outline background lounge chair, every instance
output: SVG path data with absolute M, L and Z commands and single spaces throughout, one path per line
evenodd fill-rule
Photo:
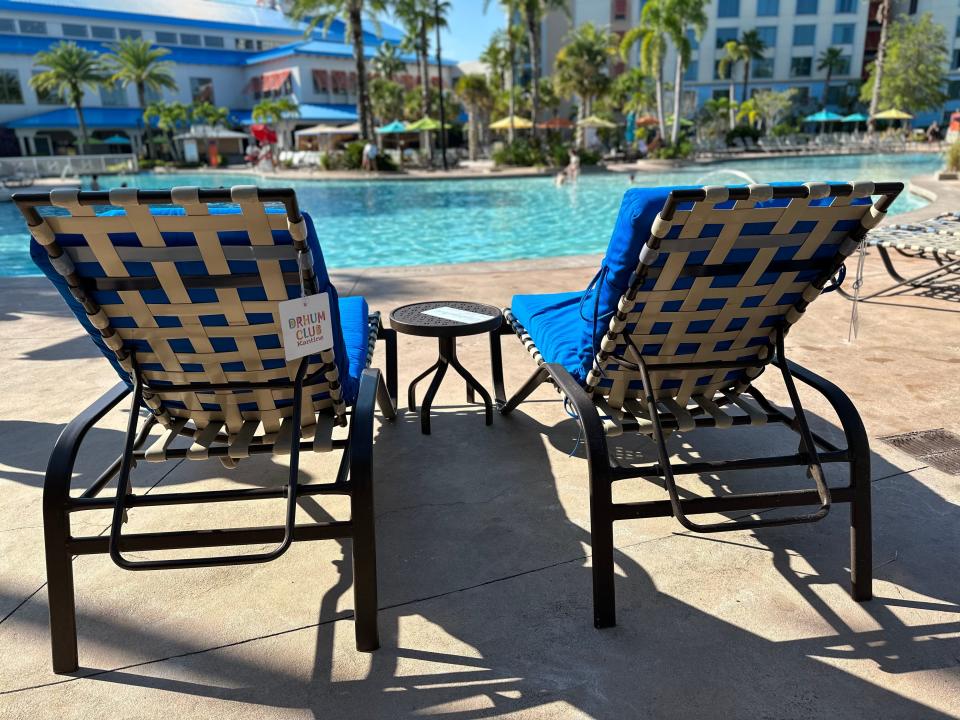
M 372 471 L 373 415 L 377 399 L 385 416 L 393 418 L 396 394 L 396 339 L 360 297 L 339 298 L 329 279 L 311 219 L 300 213 L 294 191 L 245 186 L 215 190 L 182 187 L 159 192 L 122 188 L 100 193 L 63 190 L 15 196 L 32 234 L 31 254 L 120 376 L 121 382 L 68 424 L 53 450 L 45 478 L 43 508 L 53 662 L 56 673 L 72 672 L 78 665 L 72 555 L 106 553 L 123 569 L 136 570 L 242 564 L 275 560 L 295 541 L 352 537 L 357 648 L 371 651 L 378 646 Z M 129 475 L 137 461 L 219 458 L 227 468 L 257 453 L 289 454 L 289 473 L 284 486 L 193 492 L 133 494 Z M 285 522 L 269 527 L 121 534 L 128 510 L 138 507 L 264 499 L 286 498 Z M 321 292 L 329 296 L 334 348 L 290 363 L 285 361 L 278 315 L 279 301 Z M 132 401 L 123 452 L 80 496 L 69 494 L 74 462 L 86 433 L 126 396 Z M 348 521 L 296 524 L 297 496 L 349 495 L 352 516 Z M 302 484 L 297 479 L 300 452 L 342 451 L 340 470 L 333 482 Z M 274 545 L 268 552 L 135 560 L 130 552 L 252 545 Z M 72 513 L 113 507 L 109 537 L 71 535 Z M 377 338 L 387 341 L 387 385 L 369 365 Z M 114 477 L 119 477 L 115 498 L 96 497 Z M 160 425 L 159 439 L 149 433 Z M 141 423 L 141 408 L 150 412 Z
M 853 598 L 867 601 L 872 593 L 869 445 L 861 420 L 850 400 L 833 384 L 786 359 L 783 338 L 901 191 L 902 183 L 808 184 L 803 185 L 632 189 L 625 196 L 600 272 L 586 292 L 515 296 L 504 317 L 539 365 L 535 372 L 508 402 L 504 391 L 499 346 L 494 342 L 494 382 L 501 413 L 510 413 L 544 381 L 554 384 L 582 429 L 589 468 L 594 617 L 597 628 L 615 625 L 613 523 L 619 520 L 672 515 L 691 532 L 712 532 L 816 521 L 826 516 L 832 502 L 851 502 L 851 574 Z M 750 426 L 781 422 L 800 434 L 800 449 L 793 454 L 715 462 L 672 463 L 666 444 L 667 434 L 709 427 Z M 815 489 L 681 499 L 674 476 L 800 465 L 806 468 Z M 796 379 L 822 393 L 838 414 L 848 447 L 842 449 L 810 430 L 795 385 Z M 655 463 L 639 466 L 623 463 L 609 454 L 606 437 L 628 432 L 650 436 L 656 452 Z M 669 500 L 613 503 L 612 483 L 641 477 L 666 486 Z M 769 509 L 809 505 L 819 506 L 806 514 L 742 519 L 706 524 L 690 519 L 700 513 Z M 792 414 L 778 409 L 752 383 L 770 364 L 778 368 L 791 401 Z M 828 488 L 821 463 L 847 463 L 851 482 L 845 487 Z

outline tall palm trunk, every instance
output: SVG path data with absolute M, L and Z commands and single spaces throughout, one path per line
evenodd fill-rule
M 877 14 L 881 27 L 874 69 L 874 82 L 869 109 L 869 116 L 867 128 L 869 134 L 873 134 L 876 129 L 875 116 L 879 109 L 880 90 L 883 77 L 889 26 L 893 11 L 892 0 L 881 0 Z
M 661 140 L 662 141 L 667 137 L 666 130 L 666 126 L 664 112 L 664 95 L 663 72 L 662 64 L 658 64 L 655 80 L 655 92 L 657 117 Z
M 729 104 L 728 113 L 728 119 L 729 129 L 733 129 L 735 125 L 735 107 L 736 103 L 735 94 L 735 83 L 733 77 L 733 68 L 730 66 L 729 75 L 728 100 Z
M 422 116 L 427 118 L 430 114 L 430 88 L 428 42 L 426 22 L 425 18 L 421 17 L 419 21 L 417 50 L 421 79 L 421 96 Z M 433 146 L 431 132 L 423 131 L 420 137 L 421 148 L 427 151 L 431 160 L 433 160 Z
M 833 69 L 832 65 L 827 65 L 827 74 L 825 80 L 822 104 L 824 108 L 826 107 L 828 100 L 829 89 L 832 78 Z
M 583 149 L 585 146 L 585 130 L 581 123 L 588 115 L 587 99 L 581 96 L 578 108 L 578 120 L 575 135 L 575 143 L 579 149 Z
M 671 130 L 670 143 L 675 146 L 679 140 L 680 116 L 682 97 L 682 88 L 684 67 L 678 52 L 675 75 L 674 92 L 674 102 L 673 121 Z
M 749 75 L 750 65 L 750 61 L 749 59 L 744 62 L 744 67 L 742 97 L 742 102 L 746 102 L 748 98 L 747 92 L 748 92 Z
M 145 121 L 145 134 L 146 146 L 145 157 L 152 159 L 154 150 L 153 145 L 153 129 L 150 121 Z M 143 82 L 137 82 L 136 88 L 139 106 L 142 112 L 146 108 L 145 95 L 145 87 Z
M 515 127 L 514 123 L 515 111 L 516 55 L 515 43 L 511 33 L 508 32 L 509 74 L 509 85 L 508 112 L 510 121 L 508 131 L 508 141 L 511 145 L 515 140 Z
M 540 30 L 540 24 L 531 12 L 529 13 L 528 26 L 529 51 L 531 56 L 532 70 L 531 105 L 533 127 L 531 131 L 532 138 L 536 141 L 538 137 L 537 123 L 540 106 L 540 99 L 539 80 L 542 72 L 540 47 L 541 43 Z
M 468 137 L 469 159 L 474 162 L 477 158 L 478 138 L 478 123 L 477 121 L 478 109 L 476 105 L 469 105 L 468 130 Z
M 88 132 L 82 107 L 82 92 L 79 88 L 75 88 L 71 93 L 72 104 L 75 110 L 77 117 L 80 136 L 78 147 L 78 154 L 86 154 L 87 147 Z
M 370 119 L 369 98 L 365 66 L 364 46 L 361 9 L 359 4 L 355 4 L 349 12 L 350 29 L 352 38 L 353 52 L 357 76 L 357 112 L 359 121 L 361 138 L 367 141 L 372 135 L 372 129 Z

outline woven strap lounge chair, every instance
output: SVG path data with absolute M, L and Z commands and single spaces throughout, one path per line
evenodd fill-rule
M 877 249 L 886 271 L 895 282 L 891 285 L 865 295 L 861 294 L 856 299 L 863 301 L 881 297 L 892 296 L 918 289 L 923 295 L 947 300 L 960 301 L 960 213 L 953 212 L 942 214 L 928 221 L 885 225 L 869 235 L 866 245 Z M 893 261 L 893 253 L 903 257 L 932 261 L 936 266 L 909 278 L 902 275 L 896 268 Z M 846 297 L 853 299 L 854 295 L 842 290 Z
M 61 189 L 14 196 L 32 234 L 31 254 L 120 376 L 121 382 L 69 423 L 55 445 L 45 477 L 43 508 L 54 671 L 61 673 L 75 671 L 78 660 L 71 556 L 106 552 L 119 567 L 129 570 L 185 568 L 265 562 L 281 557 L 295 540 L 352 538 L 357 648 L 377 649 L 377 597 L 372 478 L 373 415 L 376 401 L 387 418 L 393 418 L 396 401 L 396 339 L 360 297 L 339 298 L 328 277 L 312 220 L 300 212 L 294 191 L 241 186 L 214 190 L 183 187 L 157 191 L 127 188 L 95 193 Z M 217 458 L 230 469 L 255 454 L 288 455 L 289 473 L 283 486 L 145 494 L 134 493 L 129 476 L 137 462 Z M 266 527 L 121 533 L 129 511 L 137 507 L 266 499 L 285 498 L 284 522 Z M 281 301 L 325 293 L 330 301 L 333 348 L 287 363 L 277 309 Z M 69 493 L 75 460 L 87 432 L 126 396 L 131 404 L 122 454 L 79 496 Z M 345 521 L 296 524 L 298 496 L 349 495 L 352 517 Z M 303 484 L 297 480 L 301 452 L 342 452 L 339 470 L 332 482 Z M 75 537 L 70 530 L 73 512 L 113 508 L 110 535 Z M 135 559 L 132 553 L 272 544 L 266 551 Z M 387 346 L 387 382 L 369 364 L 378 338 Z M 118 489 L 114 497 L 97 497 L 115 476 Z
M 688 531 L 713 532 L 817 521 L 827 515 L 832 502 L 851 502 L 852 593 L 859 601 L 871 598 L 871 559 L 869 445 L 862 423 L 852 403 L 836 386 L 785 358 L 783 337 L 821 292 L 902 189 L 902 183 L 809 184 L 799 185 L 640 189 L 627 192 L 599 274 L 586 292 L 515 296 L 504 317 L 539 365 L 531 377 L 508 401 L 504 390 L 498 338 L 493 343 L 494 384 L 501 413 L 510 413 L 544 381 L 554 384 L 582 429 L 589 470 L 595 626 L 615 625 L 613 523 L 620 520 L 673 515 Z M 696 429 L 753 426 L 781 422 L 800 434 L 799 451 L 779 456 L 681 464 L 672 460 L 666 444 L 667 435 Z M 682 499 L 675 476 L 797 466 L 805 467 L 814 487 L 810 489 Z M 838 414 L 848 445 L 843 449 L 810 430 L 795 385 L 796 379 L 822 393 Z M 650 436 L 656 449 L 655 463 L 638 466 L 626 463 L 608 453 L 607 438 L 629 432 Z M 642 477 L 666 486 L 667 500 L 613 503 L 612 483 Z M 794 411 L 786 413 L 768 401 L 752 383 L 771 364 L 779 369 Z M 701 523 L 690 518 L 701 513 L 760 510 L 814 505 L 810 512 Z M 848 463 L 851 484 L 838 488 L 827 487 L 822 463 Z

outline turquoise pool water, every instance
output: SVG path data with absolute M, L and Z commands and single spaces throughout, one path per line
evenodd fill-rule
M 517 259 L 601 252 L 606 246 L 624 191 L 631 187 L 627 174 L 584 175 L 578 184 L 555 188 L 552 178 L 485 179 L 454 181 L 308 181 L 262 180 L 259 185 L 296 187 L 302 208 L 314 216 L 327 264 L 333 268 L 426 264 Z M 771 159 L 733 162 L 658 173 L 636 174 L 635 185 L 712 184 L 742 184 L 744 172 L 757 182 L 824 180 L 906 180 L 914 175 L 935 172 L 943 162 L 937 155 L 878 155 Z M 0 204 L 0 276 L 38 274 L 28 255 L 29 238 L 18 210 L 9 202 Z M 174 184 L 199 186 L 249 184 L 255 180 L 249 176 L 211 175 L 198 174 L 169 176 L 147 174 L 103 178 L 105 189 L 126 182 L 131 186 L 159 188 Z M 925 202 L 905 191 L 892 207 L 891 214 L 920 208 Z

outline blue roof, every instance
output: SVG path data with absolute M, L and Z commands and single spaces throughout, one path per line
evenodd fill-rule
M 251 53 L 239 51 L 164 46 L 171 51 L 164 59 L 183 64 L 242 66 Z M 4 54 L 15 54 L 32 55 L 48 49 L 53 45 L 60 42 L 60 38 L 41 37 L 17 35 L 0 35 L 0 51 Z M 95 40 L 75 40 L 71 38 L 69 41 L 94 52 L 105 52 L 111 44 Z
M 357 121 L 358 117 L 355 106 L 350 104 L 299 104 L 300 114 L 296 121 L 317 123 L 324 122 L 342 122 L 347 123 Z M 252 110 L 233 110 L 231 114 L 231 119 L 240 124 L 248 125 L 252 123 Z
M 140 11 L 127 0 L 0 0 L 0 9 L 21 13 L 53 14 L 183 26 L 213 29 L 232 29 L 247 33 L 263 33 L 301 35 L 305 33 L 307 25 L 288 18 L 280 10 L 257 6 L 254 2 L 225 2 L 218 0 L 179 0 L 169 3 L 151 3 L 148 10 Z M 372 22 L 364 21 L 366 40 L 375 44 L 385 39 L 396 42 L 402 39 L 402 33 L 394 27 L 381 23 L 379 37 Z M 314 32 L 314 37 L 342 41 L 344 37 L 344 23 L 335 19 L 326 35 L 319 29 Z
M 89 107 L 83 109 L 85 121 L 89 128 L 138 128 L 144 125 L 142 117 L 143 111 L 139 108 L 117 108 Z M 8 128 L 73 128 L 78 127 L 78 123 L 75 110 L 71 108 L 60 108 L 5 123 Z
M 294 55 L 308 55 L 353 58 L 352 45 L 341 41 L 321 40 L 313 40 L 291 43 L 262 52 L 245 56 L 245 64 L 252 65 L 271 60 Z M 370 60 L 376 56 L 379 43 L 375 45 L 367 43 L 364 47 L 364 57 Z M 418 60 L 415 55 L 398 53 L 398 58 L 408 63 L 414 63 Z M 455 60 L 449 59 L 443 59 L 443 66 L 452 66 L 457 64 Z M 431 58 L 430 65 L 436 65 Z

